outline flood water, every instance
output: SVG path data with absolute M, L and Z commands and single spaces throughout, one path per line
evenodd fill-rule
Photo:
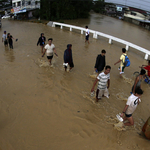
M 122 111 L 125 105 L 125 99 L 129 96 L 132 84 L 127 82 L 133 79 L 132 75 L 134 71 L 139 71 L 139 66 L 147 63 L 144 59 L 144 54 L 140 53 L 133 49 L 129 50 L 128 55 L 131 61 L 131 66 L 125 69 L 125 74 L 126 79 L 119 79 L 118 65 L 112 65 L 119 59 L 123 45 L 115 42 L 111 45 L 108 44 L 108 39 L 102 38 L 95 40 L 90 35 L 90 45 L 84 43 L 84 36 L 77 31 L 70 32 L 69 29 L 54 28 L 41 24 L 32 23 L 8 20 L 2 20 L 3 27 L 0 31 L 1 36 L 4 30 L 11 33 L 14 38 L 19 38 L 16 43 L 14 39 L 14 49 L 10 50 L 4 47 L 2 41 L 0 44 L 0 113 L 0 149 L 3 150 L 99 150 L 129 150 L 127 149 L 145 150 L 149 150 L 149 141 L 145 139 L 141 131 L 142 127 L 149 116 L 150 112 L 150 108 L 149 93 L 150 87 L 143 82 L 142 87 L 144 93 L 142 97 L 142 101 L 134 113 L 133 116 L 135 123 L 135 127 L 130 127 L 123 131 L 118 130 L 113 126 L 116 122 L 115 115 Z M 89 24 L 89 28 L 121 38 L 148 49 L 150 46 L 150 32 L 138 26 L 109 17 L 96 14 L 91 14 L 90 19 L 83 19 L 67 21 L 64 23 L 74 24 L 83 27 Z M 96 57 L 102 49 L 106 49 L 106 64 L 111 66 L 110 95 L 110 99 L 104 98 L 96 104 L 94 98 L 90 97 L 90 91 L 93 85 L 94 79 L 90 78 L 89 74 L 93 74 Z M 47 39 L 52 37 L 59 57 L 54 56 L 53 61 L 53 67 L 48 66 L 46 56 L 42 59 L 41 54 L 40 46 L 36 46 L 37 41 L 42 31 Z M 62 65 L 63 61 L 63 54 L 67 44 L 72 44 L 73 57 L 75 68 L 70 72 L 65 72 Z

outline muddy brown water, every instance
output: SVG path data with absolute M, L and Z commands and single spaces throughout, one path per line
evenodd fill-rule
M 135 127 L 131 127 L 123 131 L 116 130 L 113 126 L 116 114 L 122 111 L 125 105 L 125 101 L 117 98 L 117 94 L 121 94 L 124 98 L 130 95 L 131 85 L 124 80 L 119 78 L 118 65 L 113 65 L 119 58 L 121 54 L 121 49 L 124 45 L 116 43 L 109 45 L 107 39 L 103 38 L 96 40 L 90 37 L 90 45 L 84 43 L 84 35 L 79 34 L 77 31 L 71 32 L 67 29 L 54 28 L 41 24 L 6 20 L 2 20 L 3 26 L 0 32 L 1 36 L 4 30 L 11 33 L 14 37 L 19 39 L 18 42 L 14 42 L 14 50 L 5 49 L 2 42 L 0 44 L 0 112 L 0 148 L 3 150 L 88 150 L 96 150 L 100 149 L 111 150 L 125 150 L 129 149 L 148 150 L 150 142 L 145 138 L 141 132 L 141 127 L 150 115 L 149 86 L 143 82 L 142 87 L 144 91 L 141 104 L 137 108 L 133 115 L 135 123 Z M 89 28 L 103 32 L 129 41 L 145 48 L 149 48 L 150 31 L 144 29 L 129 23 L 109 17 L 96 14 L 91 14 L 90 19 L 82 19 L 70 21 L 66 21 L 66 23 L 73 24 L 84 27 L 85 25 L 89 25 Z M 88 76 L 93 73 L 96 56 L 100 53 L 102 49 L 106 49 L 106 62 L 112 67 L 111 74 L 111 82 L 109 91 L 111 95 L 109 99 L 104 98 L 96 104 L 94 98 L 90 97 L 90 93 L 94 80 Z M 59 57 L 57 58 L 54 56 L 52 68 L 47 65 L 47 57 L 41 58 L 40 47 L 35 45 L 41 32 L 45 33 L 46 38 L 52 37 Z M 128 53 L 131 62 L 131 66 L 125 69 L 125 77 L 132 79 L 133 71 L 139 71 L 138 66 L 148 63 L 143 59 L 144 55 L 131 48 Z M 75 67 L 70 73 L 65 73 L 62 65 L 63 61 L 63 53 L 66 48 L 66 45 L 72 43 L 73 56 Z

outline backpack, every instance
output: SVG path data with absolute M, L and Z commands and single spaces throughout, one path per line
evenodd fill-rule
M 124 67 L 129 67 L 130 65 L 130 61 L 127 55 L 123 55 L 125 56 L 125 62 L 123 63 Z

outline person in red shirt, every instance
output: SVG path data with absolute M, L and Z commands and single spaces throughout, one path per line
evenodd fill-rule
M 150 60 L 148 60 L 148 65 L 143 65 L 139 68 L 142 68 L 146 70 L 147 70 L 148 77 L 147 75 L 145 81 L 146 82 L 150 84 L 150 78 L 149 80 L 150 74 Z

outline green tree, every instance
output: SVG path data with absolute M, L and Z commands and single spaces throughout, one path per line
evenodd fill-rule
M 69 19 L 83 18 L 87 18 L 89 15 L 89 11 L 91 10 L 92 6 L 92 0 L 41 0 L 41 4 L 40 17 L 43 19 L 52 20 Z
M 94 1 L 93 8 L 94 11 L 98 13 L 104 13 L 104 10 L 105 4 L 104 0 L 97 0 L 99 1 Z

